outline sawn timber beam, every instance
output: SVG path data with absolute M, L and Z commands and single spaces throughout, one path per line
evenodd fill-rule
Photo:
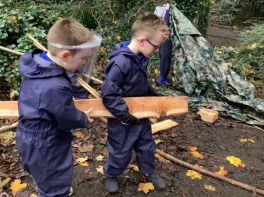
M 188 97 L 182 96 L 171 97 L 169 96 L 165 96 L 163 97 L 131 97 L 123 98 L 127 105 L 129 109 L 129 113 L 133 114 L 135 116 L 139 119 L 146 118 L 158 118 L 161 116 L 171 116 L 183 114 L 188 112 Z M 75 106 L 81 111 L 86 111 L 91 108 L 93 108 L 93 112 L 89 115 L 94 118 L 100 117 L 111 118 L 115 118 L 104 106 L 101 99 L 97 99 L 90 99 L 74 100 Z M 18 101 L 0 101 L 0 119 L 18 119 Z

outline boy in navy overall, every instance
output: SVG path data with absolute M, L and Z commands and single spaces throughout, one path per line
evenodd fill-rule
M 108 119 L 108 145 L 109 153 L 107 162 L 104 166 L 104 171 L 106 175 L 105 187 L 107 191 L 112 192 L 118 191 L 118 183 L 117 178 L 127 167 L 131 159 L 132 151 L 135 150 L 138 165 L 141 172 L 147 181 L 151 181 L 156 189 L 165 189 L 165 182 L 155 174 L 154 160 L 155 143 L 152 138 L 151 125 L 149 119 L 143 119 L 139 120 L 129 113 L 128 107 L 121 97 L 133 97 L 157 95 L 147 79 L 147 69 L 148 59 L 168 37 L 169 33 L 168 28 L 162 19 L 153 14 L 145 13 L 134 22 L 132 29 L 132 40 L 115 46 L 110 54 L 110 60 L 105 69 L 105 79 L 101 89 L 101 94 L 104 105 L 117 119 Z
M 92 55 L 94 50 L 99 47 L 101 40 L 82 25 L 74 19 L 66 18 L 58 21 L 51 27 L 47 35 L 48 47 L 48 53 L 41 50 L 34 50 L 23 55 L 19 61 L 19 69 L 23 77 L 20 89 L 20 93 L 18 102 L 19 112 L 19 121 L 16 134 L 17 147 L 20 155 L 22 164 L 26 171 L 30 173 L 37 187 L 39 197 L 63 197 L 68 196 L 71 186 L 73 171 L 73 158 L 71 144 L 73 137 L 69 130 L 79 128 L 86 128 L 88 123 L 93 120 L 89 118 L 90 110 L 84 113 L 75 108 L 72 97 L 70 78 L 68 77 L 67 72 L 74 72 L 82 66 L 89 64 L 90 59 L 94 60 Z

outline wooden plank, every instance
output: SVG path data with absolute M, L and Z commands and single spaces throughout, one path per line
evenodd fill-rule
M 178 125 L 178 123 L 172 120 L 168 119 L 160 122 L 155 123 L 151 125 L 152 129 L 152 134 L 154 134 L 160 131 L 169 129 L 174 127 Z
M 158 118 L 161 116 L 170 116 L 182 114 L 188 112 L 188 101 L 187 97 L 183 96 L 179 96 L 175 97 L 128 97 L 123 100 L 128 104 L 129 112 L 135 116 L 140 119 L 145 118 Z M 91 108 L 93 108 L 93 111 L 90 116 L 95 118 L 100 117 L 113 118 L 114 116 L 108 111 L 106 109 L 103 104 L 101 99 L 84 99 L 82 100 L 74 100 L 75 107 L 82 111 L 86 111 Z M 0 101 L 0 119 L 14 119 L 18 118 L 18 101 Z

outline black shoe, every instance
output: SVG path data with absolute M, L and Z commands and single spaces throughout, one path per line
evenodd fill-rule
M 163 179 L 161 179 L 158 175 L 154 174 L 150 175 L 144 175 L 146 181 L 148 182 L 152 182 L 154 186 L 154 188 L 158 190 L 162 190 L 166 188 L 166 185 Z
M 118 183 L 118 181 L 116 177 L 107 177 L 105 181 L 105 187 L 108 192 L 112 193 L 117 192 L 119 188 Z

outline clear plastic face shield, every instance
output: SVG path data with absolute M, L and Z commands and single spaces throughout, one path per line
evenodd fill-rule
M 77 58 L 75 62 L 78 62 L 78 64 L 82 65 L 76 72 L 75 74 L 81 75 L 83 80 L 88 83 L 90 79 L 92 72 L 93 69 L 96 63 L 98 54 L 99 48 L 101 44 L 102 40 L 101 36 L 97 34 L 94 34 L 94 39 L 92 39 L 92 40 L 82 44 L 74 46 L 64 45 L 57 43 L 48 43 L 51 45 L 59 49 L 63 49 L 78 50 L 76 54 L 75 55 L 76 57 L 74 58 Z

